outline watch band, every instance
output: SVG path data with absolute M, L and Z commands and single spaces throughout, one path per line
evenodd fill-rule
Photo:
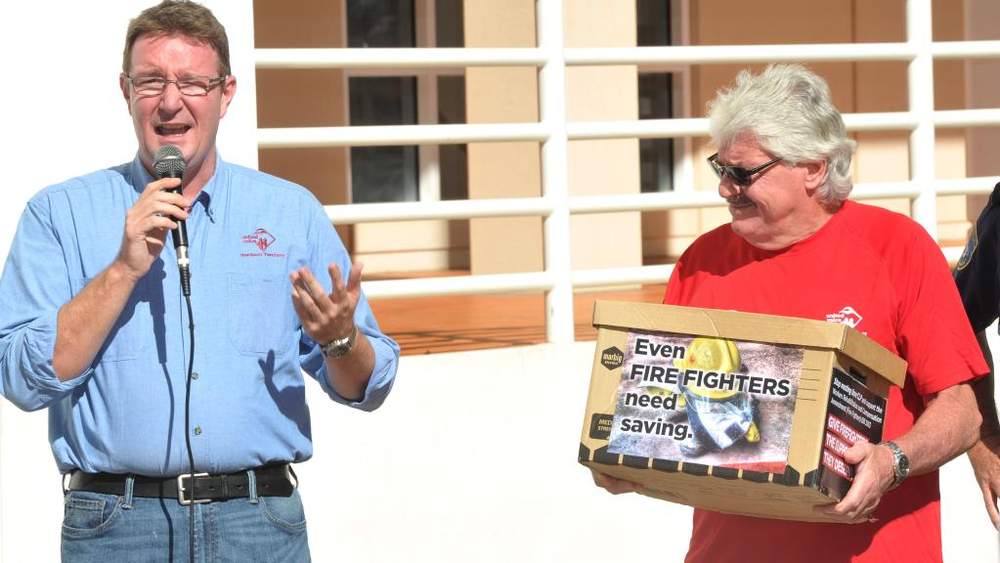
M 908 477 L 910 470 L 910 466 L 909 459 L 900 447 L 895 443 L 891 441 L 882 443 L 888 448 L 892 454 L 894 459 L 894 463 L 893 467 L 894 477 L 893 482 L 890 488 L 894 488 L 898 486 Z
M 357 325 L 355 324 L 348 336 L 333 340 L 320 346 L 322 352 L 325 357 L 334 359 L 342 357 L 349 353 L 355 345 L 358 333 Z

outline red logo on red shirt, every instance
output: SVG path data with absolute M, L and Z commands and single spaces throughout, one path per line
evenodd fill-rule
M 277 238 L 263 228 L 257 228 L 253 233 L 243 236 L 241 241 L 245 244 L 251 244 L 257 248 L 261 252 L 244 252 L 240 255 L 246 257 L 263 256 L 274 257 L 284 257 L 285 253 L 266 252 L 275 242 Z

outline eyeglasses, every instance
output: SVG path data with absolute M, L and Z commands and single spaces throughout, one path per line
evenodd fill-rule
M 754 175 L 762 172 L 782 160 L 781 158 L 776 158 L 761 165 L 750 169 L 738 166 L 721 165 L 718 161 L 718 153 L 711 156 L 707 159 L 712 168 L 721 181 L 725 177 L 730 178 L 734 184 L 740 187 L 745 188 L 749 187 L 754 181 Z
M 130 76 L 126 75 L 126 79 L 131 83 L 136 94 L 140 96 L 156 96 L 161 95 L 169 84 L 174 84 L 182 95 L 195 97 L 205 96 L 214 88 L 225 81 L 228 76 L 208 77 L 197 76 L 172 80 L 157 76 Z

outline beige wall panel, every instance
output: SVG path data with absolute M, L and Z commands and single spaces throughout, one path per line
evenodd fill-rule
M 692 43 L 702 45 L 737 44 L 821 43 L 850 41 L 852 29 L 851 23 L 854 2 L 850 0 L 826 0 L 822 2 L 808 2 L 800 0 L 759 0 L 755 2 L 735 2 L 731 0 L 700 0 L 690 3 Z
M 638 75 L 637 66 L 628 66 L 586 67 L 571 67 L 566 69 L 566 84 L 567 100 L 566 109 L 568 121 L 621 120 L 638 119 Z
M 468 149 L 468 157 L 470 164 L 470 197 L 479 198 L 520 197 L 536 197 L 540 195 L 540 151 L 537 142 L 505 142 L 501 143 L 470 143 Z M 474 190 L 472 179 L 476 180 Z
M 535 217 L 508 217 L 504 218 L 487 218 L 470 220 L 470 245 L 469 259 L 471 274 L 484 274 L 539 271 L 543 269 L 542 234 L 542 221 Z
M 254 18 L 254 41 L 256 47 L 261 48 L 343 47 L 345 43 L 343 36 L 344 2 L 327 0 L 253 0 Z
M 466 221 L 414 221 L 410 222 L 393 222 L 365 223 L 352 226 L 350 251 L 354 259 L 362 261 L 368 274 L 397 274 L 406 272 L 463 269 L 469 268 L 469 229 Z
M 855 0 L 851 2 L 853 12 L 854 34 L 853 40 L 859 42 L 901 42 L 906 41 L 906 0 L 880 0 L 876 1 Z
M 966 170 L 966 144 L 964 131 L 953 129 L 938 129 L 936 133 L 935 158 L 935 176 L 940 179 L 947 179 L 964 178 Z
M 566 47 L 636 47 L 636 14 L 634 2 L 624 2 L 620 0 L 564 0 L 565 24 L 564 29 Z
M 904 132 L 863 132 L 856 135 L 858 144 L 853 163 L 854 182 L 901 181 L 909 180 L 909 155 L 908 142 L 909 134 Z
M 353 252 L 354 258 L 365 263 L 367 273 L 375 273 L 463 269 L 468 267 L 468 231 L 463 222 L 427 221 L 406 221 L 354 225 L 355 245 Z
M 398 279 L 401 274 L 420 272 L 438 272 L 450 270 L 467 270 L 469 266 L 467 248 L 453 248 L 446 250 L 438 250 L 422 251 L 418 250 L 380 253 L 354 254 L 353 258 L 363 263 L 365 279 L 373 278 L 380 279 Z
M 1000 175 L 1000 159 L 997 155 L 1000 144 L 1000 128 L 991 127 L 987 128 L 970 128 L 965 132 L 968 145 L 967 160 L 967 174 L 972 177 Z M 969 107 L 976 108 L 1000 107 L 1000 59 L 965 61 L 968 80 L 967 102 Z M 1000 3 L 995 0 L 966 0 L 967 10 L 966 14 L 967 32 L 965 39 L 974 40 L 991 40 L 1000 39 Z M 973 222 L 986 204 L 988 196 L 967 197 L 967 217 Z
M 489 123 L 532 122 L 538 120 L 537 83 L 537 70 L 532 67 L 494 67 L 492 68 L 469 68 L 466 72 L 466 115 L 468 123 Z
M 507 218 L 473 219 L 469 221 L 469 263 L 473 274 L 543 270 L 542 219 L 537 217 Z M 539 143 L 469 143 L 468 148 L 468 187 L 470 199 L 500 197 L 528 197 L 541 195 Z M 468 123 L 533 122 L 538 120 L 537 70 L 533 68 L 469 68 L 466 72 L 466 114 Z M 463 7 L 465 45 L 469 47 L 529 47 L 535 45 L 535 3 L 530 0 L 511 0 L 503 2 L 488 0 L 464 0 Z
M 967 197 L 960 195 L 950 195 L 948 196 L 938 196 L 937 203 L 939 223 L 938 234 L 939 243 L 943 246 L 963 246 L 971 223 L 967 216 Z
M 708 231 L 730 222 L 731 217 L 726 207 L 709 207 L 701 209 L 680 209 L 654 213 L 646 213 L 643 217 L 643 252 L 646 262 L 657 263 L 675 261 L 691 242 L 704 230 Z
M 469 47 L 532 47 L 536 45 L 535 22 L 535 2 L 531 0 L 463 0 L 465 45 Z
M 405 241 L 406 248 L 414 250 L 443 250 L 452 246 L 461 247 L 467 246 L 468 238 L 463 229 L 452 229 L 447 221 L 400 221 L 396 222 L 362 223 L 354 226 L 359 240 L 354 247 L 358 253 L 371 253 L 395 251 L 400 249 L 401 241 Z
M 943 246 L 960 246 L 964 244 L 967 232 L 975 216 L 970 217 L 968 213 L 967 196 L 939 196 L 937 200 L 938 220 L 938 241 Z M 965 178 L 966 165 L 966 142 L 964 130 L 938 129 L 936 140 L 935 165 L 937 179 Z
M 637 139 L 615 139 L 609 140 L 572 141 L 568 144 L 569 176 L 570 193 L 574 195 L 586 195 L 628 193 L 639 193 L 639 164 Z
M 907 63 L 900 61 L 858 62 L 852 65 L 856 77 L 851 86 L 856 91 L 855 102 L 852 108 L 839 107 L 842 112 L 883 112 L 904 111 L 908 110 Z M 853 20 L 853 40 L 859 42 L 906 42 L 906 33 L 905 0 L 882 0 L 874 2 L 857 1 L 853 2 L 855 12 Z
M 256 72 L 258 126 L 262 128 L 277 127 L 337 126 L 349 124 L 346 98 L 346 78 L 343 71 L 324 69 L 300 70 L 284 70 L 262 69 Z
M 574 269 L 587 269 L 642 266 L 642 249 L 639 212 L 626 212 L 624 213 L 605 213 L 593 215 L 571 215 L 572 251 L 571 262 Z
M 934 62 L 934 87 L 935 109 L 940 110 L 963 109 L 968 107 L 966 60 L 942 60 Z M 938 241 L 943 246 L 960 246 L 964 244 L 967 232 L 976 215 L 969 213 L 969 201 L 978 202 L 979 196 L 942 196 L 937 198 L 938 224 Z M 935 174 L 937 178 L 964 178 L 967 174 L 967 154 L 968 146 L 965 130 L 938 128 L 936 133 Z M 966 8 L 968 3 L 951 0 L 933 0 L 933 40 L 938 41 L 956 41 L 966 39 Z
M 909 199 L 903 198 L 878 198 L 874 199 L 866 199 L 863 203 L 884 208 L 894 212 L 910 216 L 911 204 Z
M 965 61 L 959 60 L 942 60 L 934 62 L 935 92 L 935 108 L 939 110 L 962 109 L 966 107 L 966 96 Z M 957 0 L 933 0 L 933 41 L 957 41 L 962 40 L 966 37 L 965 26 L 965 3 Z M 996 19 L 992 22 L 996 26 Z
M 572 255 L 571 260 L 574 268 L 594 268 L 624 266 L 638 266 L 642 264 L 642 236 L 639 212 L 571 216 Z M 621 140 L 575 141 L 569 144 L 568 151 L 570 192 L 574 194 L 638 193 L 639 179 L 638 142 L 635 138 Z
M 570 67 L 566 70 L 567 116 L 568 121 L 633 120 L 638 118 L 638 72 L 635 66 Z M 637 138 L 570 142 L 567 155 L 569 191 L 573 194 L 615 194 L 638 193 L 640 189 L 639 166 L 639 148 Z M 639 212 L 575 216 L 571 217 L 572 252 L 571 261 L 574 268 L 628 267 L 642 265 L 642 236 Z M 565 3 L 565 42 L 568 47 L 609 47 L 636 46 L 635 3 L 610 0 L 570 0 Z
M 264 171 L 304 186 L 311 190 L 324 205 L 342 204 L 348 202 L 345 177 L 345 172 L 347 165 L 347 154 L 344 148 L 290 148 L 288 149 L 260 149 L 259 154 L 260 169 Z

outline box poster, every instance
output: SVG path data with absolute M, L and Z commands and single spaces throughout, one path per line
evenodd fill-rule
M 803 359 L 803 349 L 792 346 L 728 340 L 720 338 L 636 331 L 629 333 L 608 449 L 609 453 L 780 473 L 786 469 L 795 401 Z
M 820 480 L 820 490 L 839 501 L 845 496 L 853 481 L 854 468 L 845 461 L 843 457 L 848 448 L 858 441 L 881 442 L 887 400 L 879 396 L 866 387 L 862 378 L 853 376 L 838 368 L 833 369 L 831 391 L 828 405 L 823 448 L 820 459 L 822 470 Z

